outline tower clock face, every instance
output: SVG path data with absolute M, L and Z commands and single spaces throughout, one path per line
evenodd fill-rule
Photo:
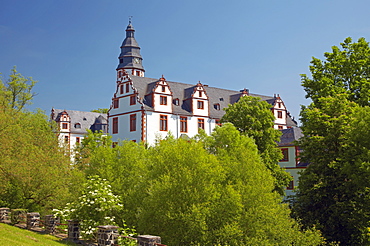
M 139 58 L 134 58 L 133 61 L 135 64 L 139 64 L 140 62 Z

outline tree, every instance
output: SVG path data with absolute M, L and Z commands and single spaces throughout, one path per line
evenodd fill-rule
M 306 74 L 301 74 L 302 85 L 307 93 L 305 98 L 310 98 L 313 102 L 317 104 L 319 98 L 331 96 L 334 97 L 339 94 L 344 94 L 349 101 L 355 102 L 361 106 L 370 106 L 370 49 L 369 44 L 364 38 L 360 38 L 357 43 L 353 43 L 351 38 L 347 37 L 341 45 L 342 50 L 336 46 L 332 46 L 332 52 L 328 52 L 324 53 L 325 60 L 323 61 L 314 57 L 311 62 L 310 71 L 313 78 L 309 78 Z
M 36 94 L 32 90 L 34 86 L 37 82 L 30 77 L 26 78 L 21 75 L 17 71 L 15 66 L 11 71 L 11 73 L 6 83 L 4 85 L 0 78 L 1 83 L 0 84 L 1 91 L 3 99 L 2 102 L 4 109 L 9 107 L 18 111 L 23 110 L 24 106 L 32 103 L 32 99 Z
M 23 208 L 38 211 L 45 211 L 63 203 L 69 199 L 69 188 L 73 182 L 74 171 L 70 171 L 69 158 L 62 149 L 59 148 L 57 137 L 53 131 L 53 126 L 49 121 L 47 116 L 42 111 L 30 112 L 26 111 L 23 106 L 30 103 L 33 93 L 29 90 L 31 86 L 27 85 L 27 81 L 13 69 L 10 86 L 5 86 L 0 80 L 0 100 L 2 103 L 0 113 L 1 120 L 0 127 L 0 198 L 0 206 L 6 206 L 12 208 Z
M 91 112 L 93 112 L 107 114 L 109 110 L 108 108 L 99 108 L 97 109 L 91 110 Z
M 229 106 L 225 109 L 226 113 L 222 118 L 220 122 L 230 122 L 243 134 L 253 138 L 257 146 L 259 152 L 266 166 L 271 172 L 275 178 L 275 190 L 279 192 L 282 196 L 284 193 L 284 188 L 288 185 L 291 178 L 283 169 L 279 167 L 278 162 L 282 157 L 281 152 L 277 147 L 277 142 L 280 141 L 281 132 L 273 128 L 274 124 L 274 116 L 271 111 L 271 105 L 257 97 L 245 96 L 240 98 L 238 102 Z
M 301 114 L 302 129 L 304 136 L 298 143 L 304 150 L 301 155 L 302 160 L 311 164 L 300 176 L 298 190 L 293 208 L 294 215 L 299 218 L 306 227 L 315 226 L 321 230 L 327 241 L 338 242 L 342 245 L 370 245 L 369 229 L 370 213 L 368 186 L 370 177 L 367 171 L 370 167 L 367 157 L 369 146 L 366 139 L 370 138 L 366 125 L 370 116 L 368 105 L 369 72 L 368 67 L 370 60 L 370 51 L 368 43 L 362 38 L 356 43 L 351 43 L 351 39 L 347 38 L 342 45 L 343 50 L 334 46 L 331 53 L 325 53 L 326 60 L 324 61 L 314 58 L 310 67 L 312 79 L 302 74 L 302 83 L 307 93 L 306 97 L 311 98 L 313 102 L 307 107 L 302 107 Z
M 86 176 L 97 175 L 108 180 L 112 186 L 113 192 L 121 197 L 124 208 L 122 214 L 122 218 L 126 221 L 128 225 L 132 227 L 137 225 L 137 215 L 139 207 L 138 205 L 145 196 L 146 192 L 147 178 L 148 170 L 152 165 L 151 161 L 148 156 L 148 152 L 144 145 L 135 143 L 131 141 L 124 141 L 112 148 L 113 143 L 110 136 L 106 136 L 101 133 L 89 131 L 88 135 L 83 139 L 82 143 L 77 150 L 76 161 L 75 165 L 78 169 L 83 170 Z
M 289 209 L 281 201 L 276 193 L 272 191 L 274 184 L 274 179 L 262 163 L 255 144 L 251 138 L 240 134 L 232 124 L 226 124 L 217 128 L 210 137 L 204 136 L 199 141 L 178 139 L 169 139 L 162 141 L 157 145 L 149 150 L 154 164 L 151 168 L 149 179 L 148 196 L 144 198 L 140 209 L 138 230 L 147 233 L 161 235 L 166 243 L 173 245 L 291 245 L 318 245 L 321 241 L 318 233 L 313 231 L 301 232 L 299 226 L 289 215 Z
M 274 179 L 261 160 L 254 141 L 247 136 L 241 135 L 232 124 L 226 124 L 216 129 L 212 136 L 201 135 L 196 139 L 175 139 L 171 137 L 157 142 L 155 146 L 150 147 L 130 141 L 121 142 L 114 148 L 110 148 L 110 141 L 101 141 L 99 135 L 92 145 L 89 155 L 86 159 L 85 172 L 97 174 L 111 183 L 113 193 L 121 196 L 124 207 L 123 217 L 131 228 L 135 226 L 140 234 L 160 235 L 165 244 L 176 245 L 317 245 L 322 241 L 316 230 L 301 231 L 299 224 L 289 216 L 290 210 L 282 203 L 279 195 L 272 191 L 274 184 Z M 90 142 L 95 137 L 89 135 Z

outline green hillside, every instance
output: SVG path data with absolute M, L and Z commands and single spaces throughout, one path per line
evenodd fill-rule
M 37 233 L 27 230 L 1 223 L 0 224 L 0 245 L 5 246 L 15 246 L 13 245 L 22 246 L 44 246 L 42 245 L 49 246 L 74 245 L 73 243 L 68 243 L 64 241 L 61 241 L 61 239 L 47 234 L 41 234 Z

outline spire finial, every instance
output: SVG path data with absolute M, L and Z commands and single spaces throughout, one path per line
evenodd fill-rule
M 134 16 L 129 16 L 129 26 L 132 22 L 132 17 Z

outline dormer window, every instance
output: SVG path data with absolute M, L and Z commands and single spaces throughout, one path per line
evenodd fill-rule
M 81 128 L 81 124 L 80 123 L 76 123 L 75 126 L 76 129 L 80 129 Z
M 216 103 L 215 105 L 214 103 L 214 107 L 216 110 L 220 110 L 220 104 Z
M 68 129 L 68 123 L 62 123 L 62 129 Z
M 179 105 L 179 99 L 177 98 L 173 100 L 173 104 L 177 106 Z
M 278 108 L 281 108 L 281 103 L 279 101 L 278 106 Z
M 85 116 L 83 119 L 85 122 L 87 120 Z
M 202 97 L 202 91 L 199 91 L 199 97 Z
M 164 92 L 166 91 L 165 86 L 162 86 L 161 88 L 163 93 Z
M 224 101 L 224 99 L 223 98 L 219 98 L 220 101 Z

